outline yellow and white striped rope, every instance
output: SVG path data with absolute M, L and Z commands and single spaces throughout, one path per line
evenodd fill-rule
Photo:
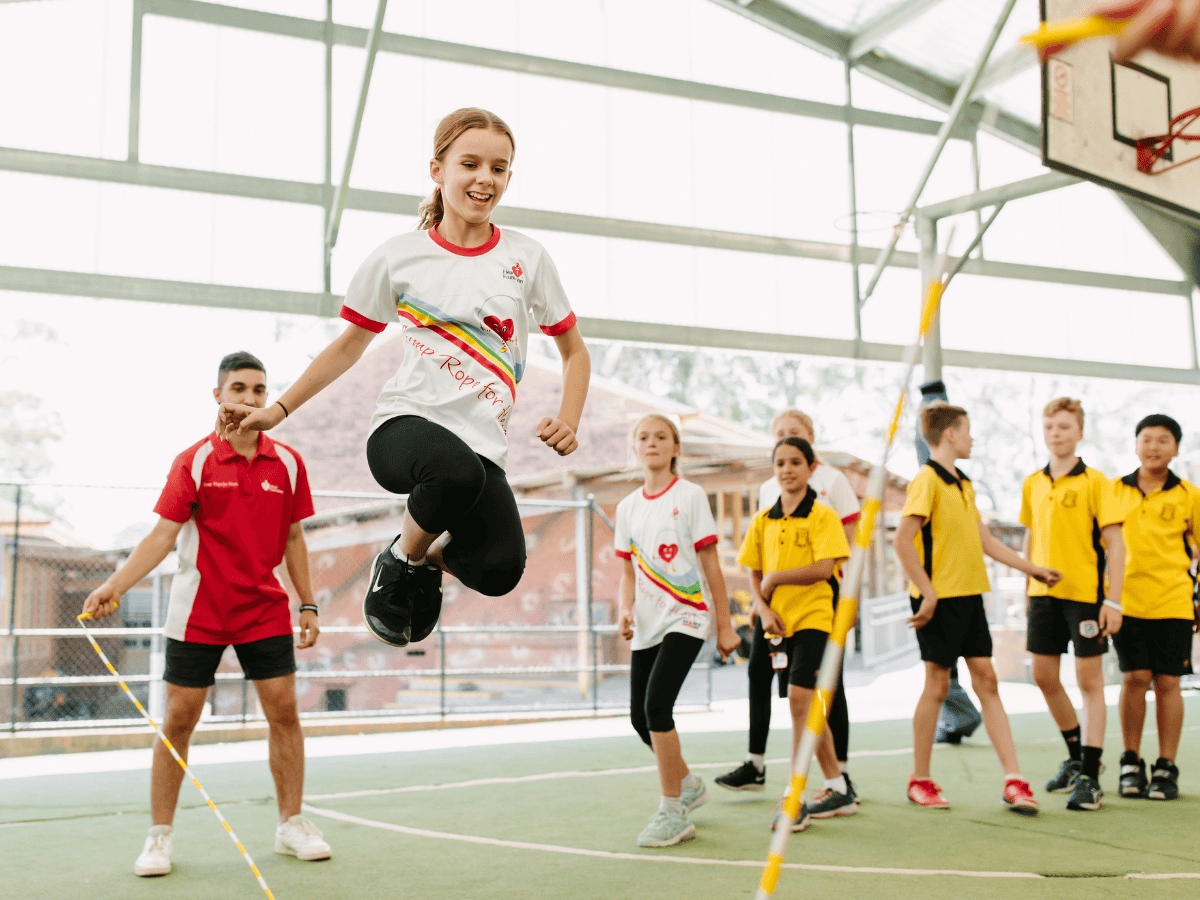
M 776 891 L 792 826 L 799 815 L 810 766 L 818 742 L 826 729 L 828 709 L 834 696 L 847 637 L 857 617 L 859 596 L 866 559 L 882 504 L 888 456 L 900 425 L 911 380 L 920 356 L 921 345 L 928 333 L 941 301 L 948 261 L 948 249 L 940 263 L 938 276 L 927 286 L 916 339 L 907 349 L 903 360 L 905 367 L 897 402 L 886 433 L 885 444 L 879 463 L 872 468 L 833 624 L 821 663 L 817 688 L 793 763 L 791 780 L 783 801 L 781 817 L 776 823 L 765 865 L 756 894 L 756 900 L 768 900 Z
M 273 894 L 252 858 L 214 802 L 159 726 L 128 687 L 88 629 L 83 620 L 91 617 L 90 613 L 83 613 L 76 618 L 79 623 L 91 645 L 111 675 L 118 679 L 119 685 L 141 714 L 155 731 L 158 737 L 190 780 L 219 821 L 250 868 L 259 885 L 265 893 L 268 900 L 274 900 Z

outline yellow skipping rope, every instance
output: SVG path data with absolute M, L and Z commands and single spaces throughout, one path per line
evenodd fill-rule
M 920 349 L 939 307 L 949 266 L 949 247 L 954 235 L 952 231 L 939 265 L 939 274 L 927 287 L 916 340 L 908 347 L 902 360 L 905 368 L 895 409 L 886 433 L 885 444 L 879 463 L 872 467 L 865 498 L 840 595 L 832 630 L 823 655 L 816 692 L 792 767 L 792 775 L 772 837 L 769 852 L 756 894 L 756 900 L 767 900 L 775 895 L 792 826 L 798 818 L 807 781 L 807 774 L 818 742 L 826 729 L 827 712 L 835 693 L 847 636 L 857 617 L 858 604 L 867 552 L 871 544 L 875 523 L 882 506 L 888 457 L 901 421 L 911 380 L 920 355 Z
M 1128 25 L 1128 20 L 1111 19 L 1094 15 L 1085 17 L 1066 19 L 1055 22 L 1043 22 L 1036 31 L 1022 36 L 1021 41 L 1034 47 L 1041 53 L 1051 52 L 1056 49 L 1083 41 L 1103 37 L 1120 35 Z
M 269 900 L 274 900 L 274 896 L 253 860 L 216 805 L 161 729 L 128 687 L 88 629 L 83 620 L 91 618 L 91 613 L 85 613 L 76 617 L 91 645 L 111 675 L 117 679 L 121 688 L 153 729 L 166 748 L 188 777 L 221 824 L 250 868 L 255 878 Z

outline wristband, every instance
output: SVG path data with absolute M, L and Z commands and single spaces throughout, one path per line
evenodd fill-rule
M 285 420 L 289 416 L 289 412 L 285 406 L 283 405 L 281 401 L 278 400 L 274 402 L 280 406 L 283 410 L 285 414 Z
M 311 611 L 315 613 L 319 614 L 319 609 L 317 605 L 311 604 L 304 604 L 299 607 L 299 611 L 302 613 L 306 611 Z
M 1103 602 L 1103 605 L 1118 612 L 1123 614 L 1123 609 L 1122 605 L 1106 598 Z

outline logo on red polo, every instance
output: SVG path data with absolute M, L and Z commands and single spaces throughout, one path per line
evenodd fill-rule
M 272 484 L 265 477 L 261 484 L 261 488 L 266 492 L 282 494 L 285 492 L 282 489 Z

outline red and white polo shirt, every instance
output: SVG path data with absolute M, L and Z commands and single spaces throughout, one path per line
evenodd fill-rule
M 204 644 L 239 644 L 292 633 L 289 600 L 276 571 L 282 563 L 291 524 L 314 514 L 305 466 L 296 451 L 260 433 L 257 455 L 249 462 L 214 432 L 181 453 L 174 462 L 154 511 L 164 518 L 184 524 L 177 545 L 179 570 L 173 579 L 164 634 L 171 639 Z

